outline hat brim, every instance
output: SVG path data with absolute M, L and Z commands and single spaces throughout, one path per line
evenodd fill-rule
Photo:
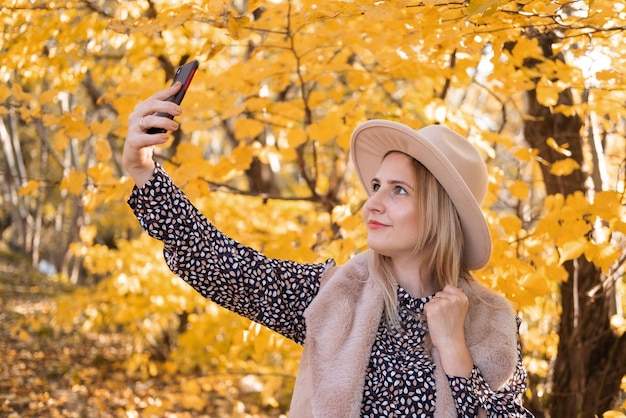
M 465 182 L 453 164 L 440 149 L 433 145 L 431 141 L 416 131 L 402 124 L 386 120 L 370 120 L 359 125 L 352 134 L 350 153 L 359 179 L 368 196 L 371 192 L 370 182 L 375 176 L 384 156 L 391 151 L 400 151 L 412 157 L 421 163 L 432 173 L 449 195 L 458 213 L 464 238 L 463 262 L 468 269 L 473 270 L 481 268 L 486 265 L 490 258 L 492 249 L 490 232 L 486 220 L 478 202 Z

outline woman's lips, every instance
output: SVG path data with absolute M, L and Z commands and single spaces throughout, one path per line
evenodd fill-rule
M 386 225 L 375 220 L 371 220 L 367 222 L 370 230 L 376 230 L 381 229 L 386 227 L 388 225 Z

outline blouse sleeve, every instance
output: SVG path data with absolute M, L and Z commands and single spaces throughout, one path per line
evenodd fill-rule
M 526 371 L 523 365 L 520 348 L 518 345 L 518 359 L 514 374 L 504 386 L 496 391 L 491 389 L 478 368 L 475 364 L 469 378 L 447 376 L 449 381 L 456 404 L 457 414 L 461 417 L 477 417 L 479 409 L 484 409 L 489 417 L 533 418 L 532 414 L 522 406 L 522 400 L 526 385 Z
M 333 264 L 332 260 L 319 264 L 305 264 L 270 258 L 227 237 L 206 219 L 189 201 L 182 191 L 175 186 L 170 178 L 158 164 L 152 179 L 140 188 L 135 187 L 128 202 L 143 228 L 154 238 L 163 241 L 165 259 L 170 269 L 205 297 L 234 312 L 262 324 L 302 345 L 305 337 L 305 325 L 303 313 L 319 290 L 320 279 L 328 266 Z

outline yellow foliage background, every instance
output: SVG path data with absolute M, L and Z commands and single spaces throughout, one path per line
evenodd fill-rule
M 594 1 L 583 14 L 565 13 L 566 3 L 487 1 L 451 4 L 434 1 L 277 2 L 241 1 L 79 1 L 35 2 L 14 0 L 0 8 L 2 22 L 0 78 L 0 115 L 3 119 L 3 145 L 16 142 L 25 151 L 24 168 L 5 172 L 19 205 L 42 221 L 44 246 L 30 249 L 42 259 L 56 259 L 61 281 L 82 282 L 70 296 L 60 299 L 52 320 L 60 329 L 128 333 L 135 337 L 126 373 L 146 377 L 200 371 L 205 377 L 184 383 L 188 409 L 202 411 L 202 393 L 210 387 L 227 393 L 234 384 L 259 395 L 252 403 L 285 411 L 298 365 L 299 347 L 206 301 L 169 272 L 162 259 L 161 244 L 145 237 L 125 202 L 133 186 L 121 167 L 121 151 L 129 116 L 137 103 L 170 83 L 174 68 L 188 59 L 198 59 L 201 65 L 184 100 L 180 131 L 156 156 L 197 207 L 227 235 L 272 257 L 317 263 L 333 257 L 340 264 L 365 247 L 365 231 L 359 219 L 364 198 L 347 156 L 350 133 L 356 124 L 371 117 L 393 119 L 417 128 L 430 123 L 445 123 L 465 135 L 479 148 L 489 166 L 490 186 L 484 208 L 495 244 L 490 263 L 476 277 L 508 296 L 524 319 L 522 333 L 525 361 L 540 397 L 547 391 L 551 362 L 558 350 L 559 285 L 568 279 L 564 263 L 584 257 L 614 279 L 618 302 L 613 321 L 615 333 L 624 334 L 624 278 L 617 273 L 624 260 L 624 102 L 626 94 L 624 67 L 623 30 L 614 37 L 588 34 L 584 28 L 626 27 L 624 11 L 608 0 Z M 605 134 L 604 185 L 593 193 L 546 196 L 539 167 L 547 163 L 519 135 L 525 121 L 523 91 L 535 88 L 538 102 L 560 113 L 579 115 Z M 569 54 L 567 63 L 546 60 L 536 39 L 520 36 L 530 20 L 537 29 L 559 22 L 567 33 L 555 46 Z M 563 158 L 550 164 L 550 173 L 560 177 L 589 166 L 592 151 L 584 162 L 571 159 L 568 148 L 549 138 L 548 145 Z M 566 88 L 590 95 L 575 106 L 558 107 L 559 96 Z M 518 40 L 512 50 L 505 47 L 510 39 Z

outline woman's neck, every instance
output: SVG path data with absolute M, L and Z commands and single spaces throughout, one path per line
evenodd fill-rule
M 432 275 L 425 273 L 419 260 L 413 260 L 404 263 L 392 261 L 398 284 L 409 294 L 415 298 L 423 298 L 434 294 L 438 289 Z

